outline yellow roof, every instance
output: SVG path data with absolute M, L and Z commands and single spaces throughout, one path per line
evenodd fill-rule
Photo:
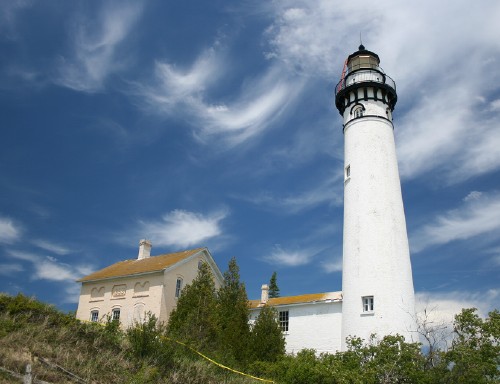
M 143 259 L 136 259 L 121 261 L 77 280 L 79 282 L 98 280 L 147 273 L 159 272 L 205 249 L 206 248 L 196 248 L 198 249 L 188 250 L 176 253 L 164 254 Z
M 342 291 L 335 291 L 337 292 L 332 292 L 311 294 L 307 294 L 295 296 L 290 296 L 274 298 L 270 298 L 266 304 L 269 306 L 275 306 L 296 304 L 317 302 L 336 301 L 342 301 Z M 250 300 L 249 305 L 251 309 L 260 307 L 264 305 L 260 300 Z

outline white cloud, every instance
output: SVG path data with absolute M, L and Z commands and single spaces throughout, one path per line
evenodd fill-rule
M 271 66 L 265 74 L 254 79 L 246 79 L 242 88 L 237 96 L 227 94 L 226 98 L 232 100 L 230 103 L 219 100 L 210 100 L 210 86 L 223 75 L 227 69 L 224 65 L 223 54 L 213 47 L 203 52 L 189 69 L 177 68 L 173 64 L 157 61 L 155 68 L 154 86 L 135 85 L 135 93 L 140 103 L 151 112 L 179 117 L 187 121 L 194 129 L 194 136 L 201 141 L 213 139 L 222 139 L 225 144 L 231 146 L 239 144 L 253 137 L 274 122 L 296 98 L 305 83 L 303 79 L 290 79 L 280 66 Z
M 192 66 L 187 70 L 177 68 L 173 65 L 158 60 L 155 65 L 155 74 L 159 83 L 157 87 L 149 89 L 150 102 L 161 111 L 171 112 L 173 107 L 178 103 L 184 102 L 198 104 L 197 100 L 201 93 L 211 84 L 220 78 L 224 69 L 222 59 L 213 47 L 202 52 Z
M 13 243 L 20 238 L 21 234 L 21 228 L 17 225 L 11 219 L 4 217 L 0 217 L 0 243 L 4 243 L 9 244 Z
M 142 222 L 140 226 L 140 232 L 152 240 L 153 244 L 158 245 L 167 246 L 186 247 L 199 244 L 204 241 L 222 235 L 221 221 L 228 216 L 228 210 L 222 210 L 208 215 L 182 210 L 174 210 L 163 216 L 161 221 L 153 222 Z
M 239 98 L 234 103 L 214 108 L 204 106 L 200 116 L 202 121 L 206 119 L 208 124 L 199 132 L 203 137 L 209 137 L 213 135 L 225 135 L 227 142 L 233 145 L 241 143 L 260 132 L 274 121 L 294 99 L 301 84 L 295 85 L 279 76 L 276 70 L 273 69 L 260 79 L 249 89 L 243 92 Z
M 35 263 L 39 260 L 39 256 L 35 254 L 23 251 L 15 250 L 8 250 L 7 253 L 10 256 L 19 260 L 28 261 Z
M 490 110 L 495 111 L 500 111 L 500 99 L 497 99 L 490 102 Z
M 102 7 L 97 17 L 89 17 L 78 20 L 72 34 L 74 52 L 70 58 L 62 57 L 60 62 L 58 76 L 54 81 L 61 85 L 78 91 L 95 92 L 102 89 L 104 82 L 109 75 L 123 69 L 126 64 L 126 59 L 118 54 L 118 48 L 126 39 L 142 11 L 142 5 L 138 2 L 121 2 L 114 5 L 108 4 Z
M 468 201 L 475 200 L 479 199 L 482 195 L 482 192 L 478 191 L 472 191 L 462 200 L 466 202 Z
M 54 253 L 60 255 L 65 255 L 71 252 L 71 250 L 65 247 L 52 242 L 40 239 L 36 239 L 38 240 L 33 240 L 32 243 L 38 247 L 43 249 Z
M 472 308 L 477 308 L 477 313 L 480 317 L 485 318 L 489 312 L 498 307 L 500 298 L 500 290 L 490 290 L 485 292 L 464 292 L 460 291 L 446 292 L 419 292 L 415 294 L 416 304 L 417 323 L 422 326 L 425 322 L 427 329 L 432 332 L 428 336 L 434 339 L 437 347 L 444 349 L 449 346 L 453 336 L 453 324 L 455 315 L 459 314 L 463 309 Z M 420 335 L 421 341 L 426 345 L 424 338 Z M 424 331 L 423 327 L 420 332 Z
M 30 262 L 34 268 L 34 272 L 31 276 L 35 279 L 64 282 L 72 286 L 75 284 L 75 280 L 94 270 L 94 267 L 89 265 L 71 265 L 59 262 L 56 258 L 49 256 L 41 256 L 37 254 L 18 250 L 8 250 L 7 254 L 15 259 Z
M 266 261 L 271 264 L 292 267 L 304 265 L 309 264 L 317 252 L 310 249 L 294 250 L 287 250 L 283 249 L 280 245 L 275 245 L 271 253 L 263 258 Z
M 260 206 L 263 205 L 274 209 L 278 209 L 283 213 L 295 213 L 310 209 L 322 204 L 326 204 L 334 206 L 341 206 L 343 202 L 343 185 L 339 181 L 343 177 L 340 172 L 332 177 L 321 180 L 318 184 L 307 190 L 286 196 L 278 196 L 268 191 L 252 196 L 233 196 L 236 198 L 247 201 Z
M 3 263 L 1 264 L 0 265 L 0 275 L 8 276 L 15 273 L 19 272 L 24 271 L 24 269 L 22 265 L 18 264 L 9 264 Z
M 16 31 L 17 17 L 18 13 L 30 6 L 31 6 L 32 2 L 31 0 L 12 0 L 10 1 L 6 1 L 0 2 L 0 34 L 4 36 L 8 39 L 16 40 L 18 36 Z
M 74 268 L 67 264 L 59 263 L 55 259 L 51 258 L 47 258 L 38 260 L 34 265 L 35 269 L 35 273 L 34 277 L 38 279 L 56 281 L 60 281 L 71 282 L 73 285 L 75 280 L 82 276 L 76 272 Z
M 418 252 L 432 245 L 436 245 L 445 244 L 453 241 L 467 239 L 478 236 L 500 231 L 500 194 L 482 194 L 482 195 L 467 199 L 460 208 L 451 210 L 436 216 L 431 222 L 416 230 L 412 236 L 410 243 L 414 252 Z
M 426 310 L 431 313 L 432 319 L 437 322 L 452 323 L 455 315 L 459 313 L 465 308 L 477 308 L 479 315 L 484 318 L 491 311 L 498 307 L 500 298 L 500 290 L 489 290 L 485 292 L 464 292 L 460 291 L 446 292 L 420 292 L 416 293 L 416 313 Z
M 338 258 L 338 259 L 328 262 L 324 262 L 322 265 L 324 270 L 326 273 L 341 272 L 342 270 L 343 263 L 342 258 Z

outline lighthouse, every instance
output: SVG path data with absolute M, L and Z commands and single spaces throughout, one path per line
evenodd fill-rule
M 396 84 L 379 66 L 380 60 L 377 54 L 360 45 L 358 50 L 350 55 L 346 60 L 340 81 L 335 89 L 335 104 L 343 119 L 344 149 L 344 219 L 343 235 L 342 310 L 342 350 L 346 350 L 346 337 L 357 336 L 367 340 L 372 333 L 380 336 L 402 334 L 408 342 L 415 339 L 414 291 L 405 216 L 396 154 L 392 113 L 397 101 Z

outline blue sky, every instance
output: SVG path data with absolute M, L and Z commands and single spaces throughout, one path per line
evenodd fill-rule
M 260 287 L 277 270 L 282 296 L 341 290 L 343 171 L 343 140 L 340 115 L 334 107 L 333 92 L 346 57 L 358 48 L 360 31 L 365 47 L 379 54 L 382 68 L 396 81 L 399 96 L 394 115 L 396 140 L 411 250 L 415 288 L 420 306 L 437 306 L 446 313 L 465 306 L 477 306 L 482 313 L 500 304 L 500 86 L 500 2 L 485 0 L 479 8 L 466 1 L 375 2 L 365 1 L 157 1 L 104 2 L 10 1 L 0 3 L 0 291 L 34 295 L 65 310 L 75 310 L 79 286 L 73 280 L 122 259 L 136 258 L 139 238 L 152 238 L 154 255 L 206 245 L 223 271 L 232 255 L 236 257 L 250 298 L 259 298 Z

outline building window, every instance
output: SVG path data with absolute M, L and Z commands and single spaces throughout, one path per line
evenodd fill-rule
M 358 105 L 353 108 L 351 112 L 354 116 L 355 117 L 361 117 L 363 116 L 364 110 L 363 106 L 358 104 Z
M 202 268 L 203 262 L 204 261 L 200 260 L 198 262 L 198 269 L 200 270 Z
M 345 179 L 346 181 L 349 177 L 350 179 L 351 172 L 350 165 L 348 165 L 347 167 L 346 165 L 345 172 Z
M 372 296 L 364 296 L 363 298 L 362 296 L 363 312 L 373 312 L 374 310 L 374 297 Z
M 289 328 L 289 311 L 280 311 L 279 314 L 279 324 L 283 332 L 288 332 Z
M 119 321 L 120 317 L 120 308 L 117 308 L 112 310 L 112 318 L 113 322 L 115 320 Z
M 183 282 L 182 278 L 178 277 L 176 283 L 175 297 L 178 298 L 180 295 L 182 287 L 182 282 Z
M 97 310 L 93 310 L 92 312 L 91 310 L 90 320 L 93 322 L 97 322 L 99 319 L 99 311 Z

